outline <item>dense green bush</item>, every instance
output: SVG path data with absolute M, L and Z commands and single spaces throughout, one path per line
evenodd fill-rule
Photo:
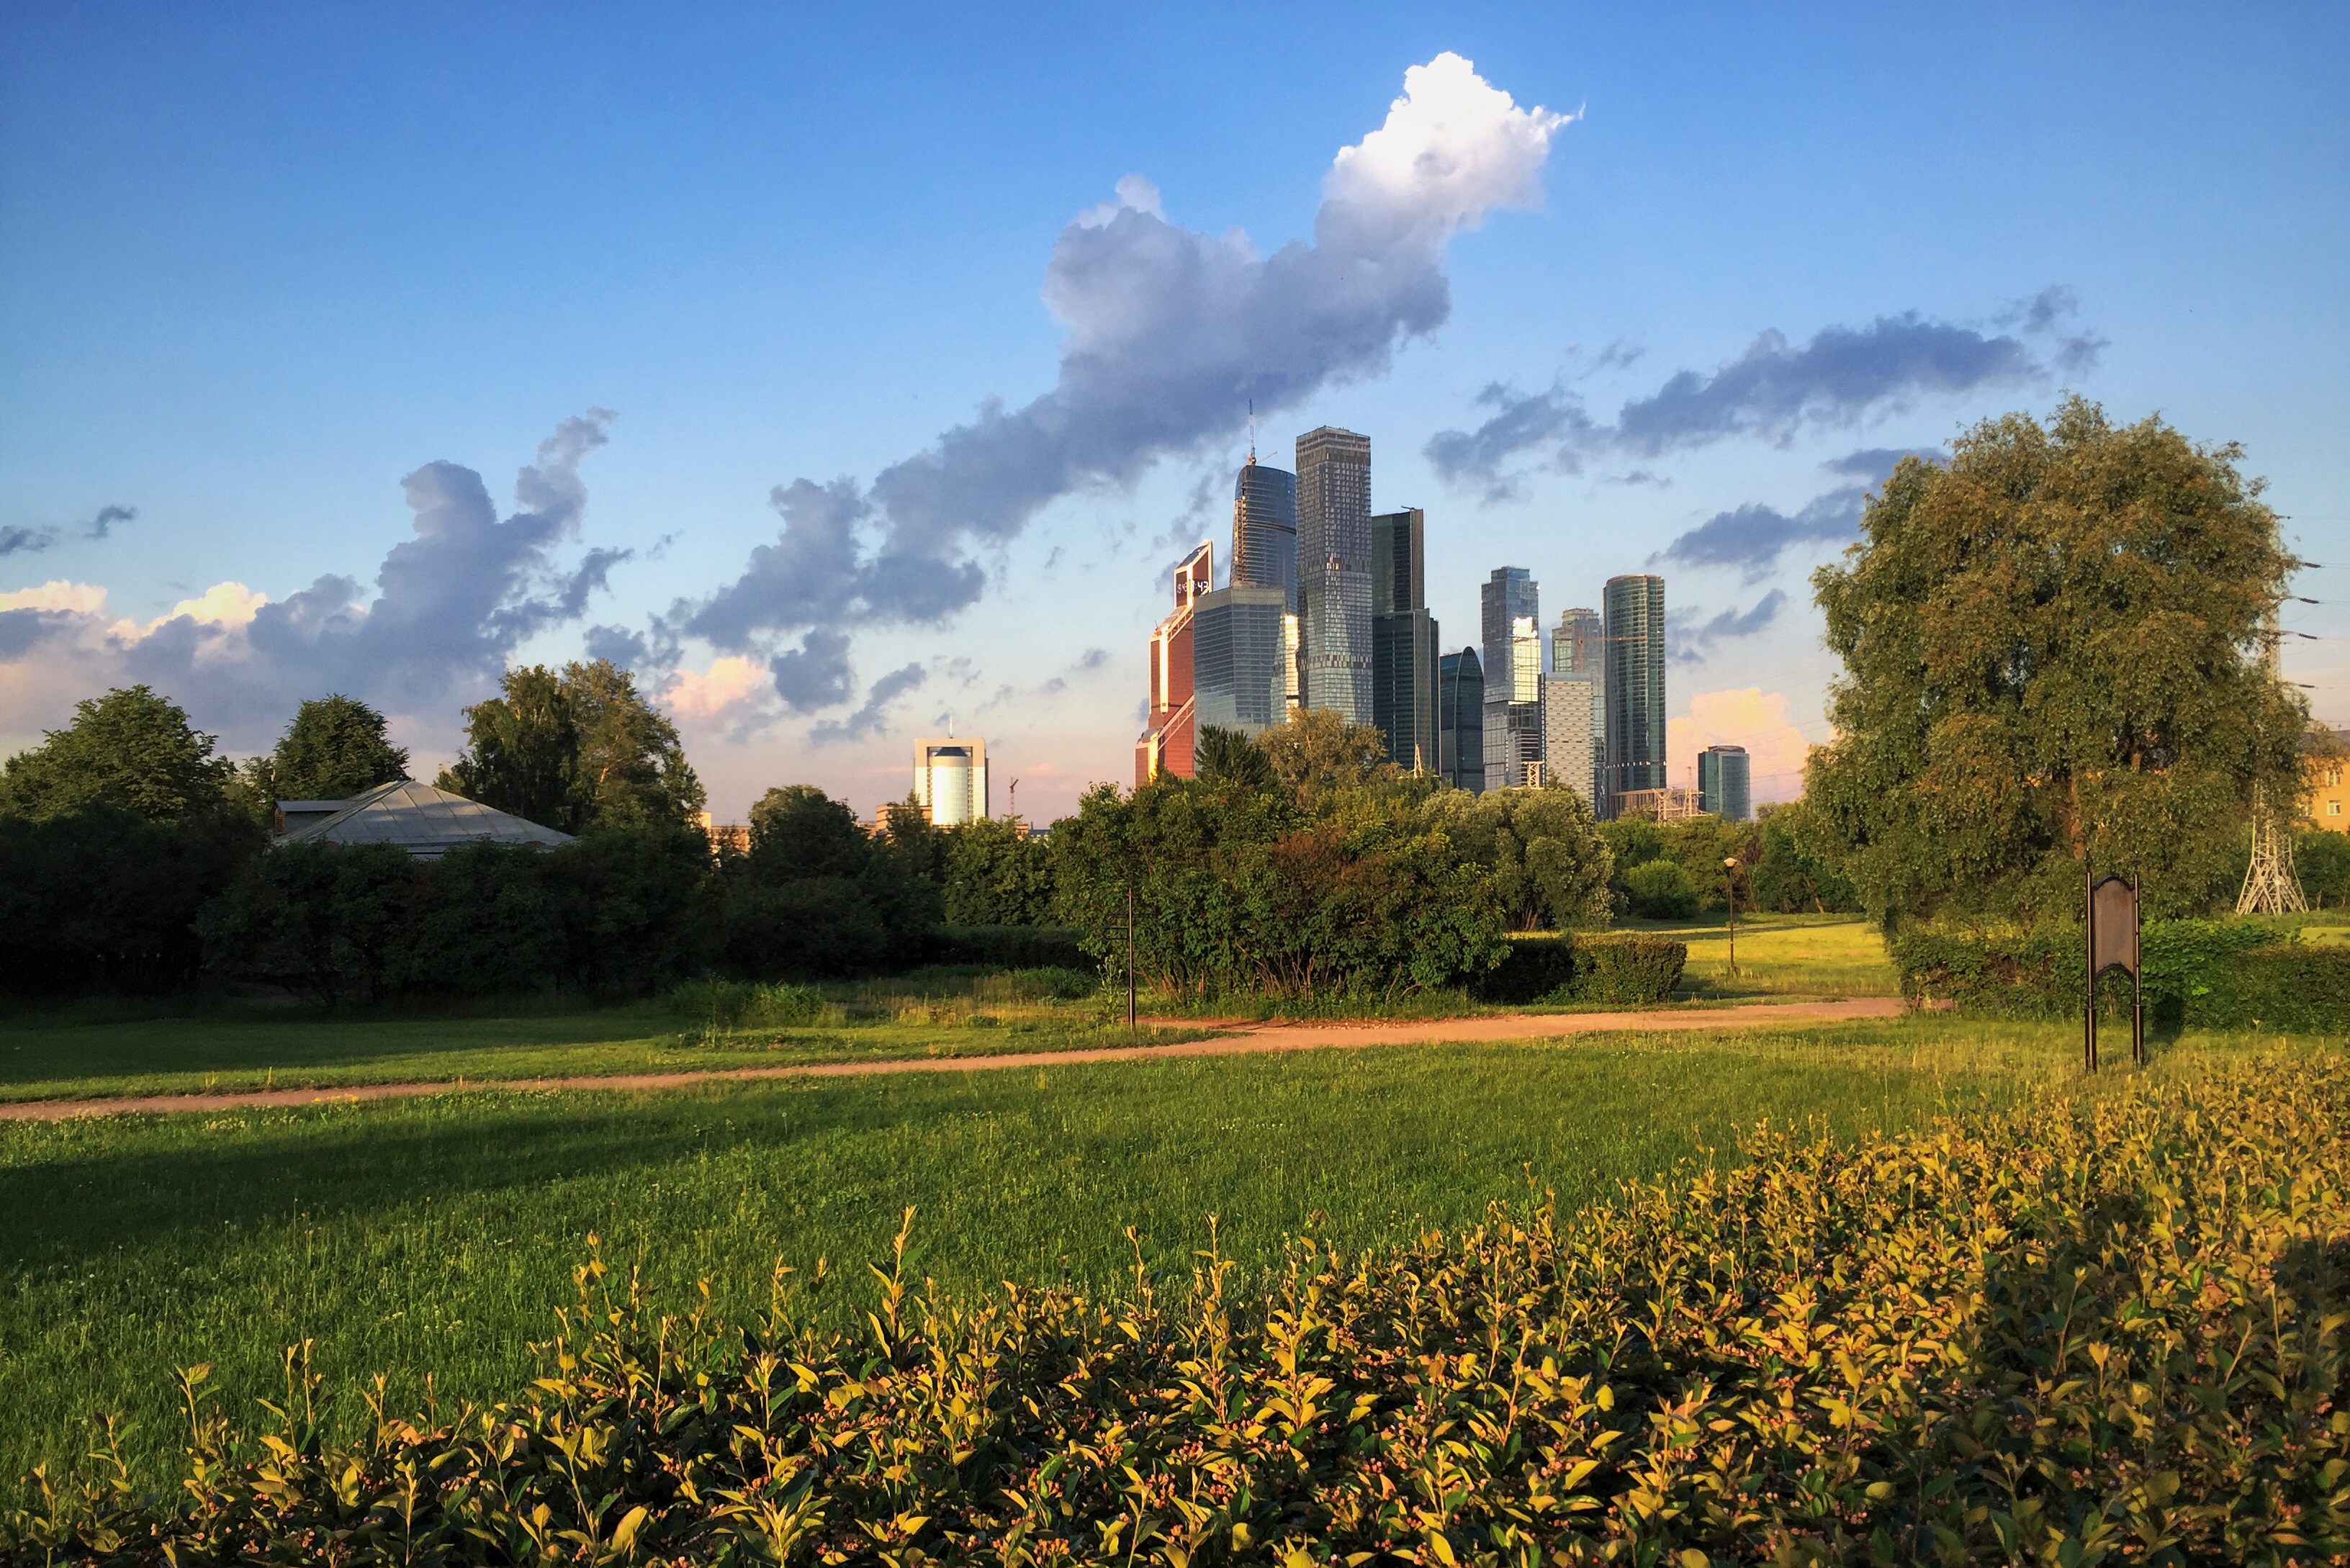
M 946 925 L 934 929 L 929 949 L 933 962 L 982 965 L 1013 970 L 1056 968 L 1098 973 L 1102 963 L 1087 950 L 1081 931 L 1072 928 L 1021 925 Z
M 1503 962 L 1477 980 L 1475 992 L 1482 1000 L 1519 1004 L 1539 1002 L 1651 1004 L 1669 1000 L 1686 963 L 1687 944 L 1664 938 L 1628 933 L 1558 933 L 1513 937 Z
M 1474 992 L 1481 1000 L 1511 1004 L 1526 1004 L 1548 999 L 1565 1000 L 1574 987 L 1582 968 L 1576 936 L 1571 933 L 1535 933 L 1512 937 L 1501 963 L 1475 979 Z
M 1578 945 L 1587 958 L 1588 972 L 1578 981 L 1578 1000 L 1630 1004 L 1663 1002 L 1670 997 L 1686 965 L 1687 944 L 1663 938 L 1626 933 L 1584 939 Z
M 1694 1165 L 1570 1217 L 1545 1204 L 1382 1250 L 1342 1252 L 1308 1237 L 1260 1290 L 1209 1247 L 1185 1281 L 1149 1273 L 1108 1300 L 1018 1285 L 954 1300 L 919 1288 L 899 1258 L 832 1330 L 787 1270 L 754 1322 L 722 1322 L 707 1297 L 668 1317 L 593 1255 L 533 1384 L 510 1406 L 378 1412 L 356 1443 L 330 1441 L 303 1355 L 289 1355 L 288 1393 L 247 1431 L 215 1408 L 201 1366 L 183 1376 L 191 1454 L 182 1487 L 144 1494 L 100 1456 L 76 1477 L 40 1476 L 0 1526 L 0 1557 L 17 1563 L 573 1563 L 1513 1564 L 2271 1563 L 2338 1562 L 2350 1551 L 2350 1068 L 2332 1055 L 2240 1065 L 2205 1078 L 2134 1081 L 2095 1098 L 2045 1093 L 2012 1112 L 1849 1143 L 1760 1130 L 1741 1140 L 1742 1158 Z
M 1624 875 L 1623 883 L 1627 898 L 1628 913 L 1643 918 L 1663 919 L 1685 919 L 1697 914 L 1700 900 L 1696 887 L 1684 868 L 1675 860 L 1659 859 L 1634 866 Z
M 946 921 L 957 926 L 1047 926 L 1053 921 L 1055 883 L 1050 840 L 1022 833 L 1019 822 L 1007 818 L 985 818 L 953 829 L 948 834 L 944 863 L 943 903 Z
M 1504 953 L 1504 920 L 1486 869 L 1462 858 L 1427 807 L 1427 792 L 1326 784 L 1295 794 L 1235 783 L 1207 784 L 1167 774 L 1127 794 L 1103 784 L 1085 795 L 1078 815 L 1055 827 L 1063 912 L 1081 928 L 1087 952 L 1122 974 L 1131 894 L 1136 971 L 1140 985 L 1171 998 L 1392 996 L 1449 984 L 1491 967 Z
M 259 848 L 260 832 L 249 823 L 221 814 L 183 821 L 151 821 L 111 805 L 93 801 L 44 819 L 0 813 L 0 994 L 51 996 L 82 992 L 148 994 L 185 989 L 195 982 L 203 952 L 195 920 L 203 904 L 231 884 Z
M 436 861 L 419 862 L 394 846 L 291 843 L 261 856 L 197 919 L 207 966 L 216 973 L 281 985 L 322 1002 L 370 1002 L 397 997 L 513 995 L 561 989 L 595 996 L 643 995 L 707 966 L 712 955 L 714 918 L 706 841 L 691 830 L 650 826 L 601 833 L 554 849 L 484 843 L 454 849 Z
M 2350 950 L 2292 942 L 2290 928 L 2272 920 L 2152 920 L 2142 930 L 2143 991 L 2149 1021 L 2160 1026 L 2266 1027 L 2316 1031 L 2350 1029 Z M 2077 1017 L 2083 1003 L 2086 959 L 2082 928 L 2051 925 L 2022 930 L 1917 926 L 1898 933 L 1887 945 L 1908 999 L 1950 1001 L 1968 1009 L 2048 1019 Z

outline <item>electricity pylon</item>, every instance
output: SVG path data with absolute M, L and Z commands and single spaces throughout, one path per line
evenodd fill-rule
M 2251 863 L 2237 907 L 2238 915 L 2279 915 L 2305 912 L 2308 907 L 2296 876 L 2289 837 L 2276 814 L 2267 808 L 2264 797 L 2256 794 L 2252 815 Z
M 2237 907 L 2238 915 L 2278 915 L 2306 912 L 2307 905 L 2293 867 L 2290 836 L 2280 814 L 2270 807 L 2264 791 L 2256 787 L 2252 802 L 2250 863 Z M 2272 606 L 2265 621 L 2263 662 L 2272 679 L 2280 679 L 2280 625 L 2276 606 Z

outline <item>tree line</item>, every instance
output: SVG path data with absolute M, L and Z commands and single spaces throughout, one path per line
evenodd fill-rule
M 916 961 L 939 924 L 1076 927 L 1097 956 L 1123 950 L 1128 898 L 1148 976 L 1170 989 L 1415 987 L 1475 972 L 1510 933 L 1749 909 L 1867 914 L 1884 927 L 2076 920 L 2083 869 L 2136 871 L 2158 918 L 2223 911 L 2242 875 L 2251 814 L 2293 808 L 2311 734 L 2305 701 L 2276 670 L 2276 610 L 2298 563 L 2231 446 L 2198 446 L 2157 419 L 2121 428 L 2076 398 L 2044 423 L 2022 413 L 1984 421 L 1955 441 L 1948 462 L 1905 459 L 1865 509 L 1861 539 L 1814 580 L 1842 672 L 1829 692 L 1836 737 L 1808 761 L 1805 798 L 1747 824 L 1595 822 L 1577 796 L 1556 787 L 1471 795 L 1388 767 L 1375 732 L 1311 711 L 1259 737 L 1203 730 L 1197 778 L 1092 792 L 1047 840 L 998 820 L 940 832 L 908 801 L 868 835 L 846 805 L 805 784 L 771 789 L 752 810 L 748 852 L 714 854 L 692 823 L 705 798 L 671 724 L 608 661 L 512 670 L 498 695 L 465 711 L 466 744 L 442 785 L 580 838 L 544 857 L 465 849 L 427 867 L 293 846 L 260 855 L 275 798 L 341 799 L 407 770 L 379 713 L 343 695 L 305 702 L 271 753 L 234 767 L 168 699 L 138 686 L 79 703 L 73 723 L 0 767 L 0 987 L 15 990 L 169 990 L 213 972 L 389 995 L 462 973 L 619 992 L 698 966 L 751 975 L 854 973 Z M 2295 847 L 2314 902 L 2350 901 L 2350 836 L 2313 832 Z M 449 945 L 465 929 L 503 933 L 504 958 L 459 961 Z

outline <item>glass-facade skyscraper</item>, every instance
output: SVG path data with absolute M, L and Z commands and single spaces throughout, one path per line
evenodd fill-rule
M 1655 575 L 1627 575 L 1608 578 L 1604 590 L 1605 637 L 1604 649 L 1607 812 L 1612 815 L 1615 802 L 1629 792 L 1667 788 L 1667 715 L 1664 582 Z
M 1481 626 L 1484 685 L 1483 746 L 1487 790 L 1515 787 L 1527 783 L 1527 763 L 1543 760 L 1541 639 L 1537 587 L 1524 567 L 1498 567 L 1481 588 Z
M 1727 821 L 1742 822 L 1752 817 L 1751 762 L 1745 748 L 1732 744 L 1717 744 L 1698 753 L 1697 773 L 1700 811 L 1719 815 Z
M 1476 794 L 1484 789 L 1483 732 L 1484 683 L 1479 656 L 1473 648 L 1440 656 L 1438 673 L 1439 774 L 1445 783 Z
M 1253 452 L 1240 471 L 1236 482 L 1233 514 L 1232 585 L 1281 588 L 1284 596 L 1284 608 L 1293 614 L 1296 611 L 1298 523 L 1297 482 L 1295 473 L 1256 462 Z
M 1564 610 L 1551 639 L 1550 680 L 1580 679 L 1592 686 L 1587 703 L 1570 694 L 1569 701 L 1584 718 L 1587 733 L 1580 742 L 1573 738 L 1565 714 L 1545 712 L 1545 758 L 1550 776 L 1581 792 L 1596 815 L 1604 810 L 1606 761 L 1604 679 L 1604 619 L 1597 611 L 1581 606 Z M 1560 688 L 1545 686 L 1546 704 Z
M 1351 723 L 1373 722 L 1370 542 L 1370 443 L 1367 436 L 1334 427 L 1322 427 L 1299 437 L 1296 443 L 1297 529 L 1297 587 L 1301 631 L 1301 698 L 1304 707 L 1333 711 Z
M 1286 692 L 1283 635 L 1286 599 L 1281 589 L 1269 586 L 1239 585 L 1199 596 L 1192 603 L 1191 639 L 1193 708 L 1197 730 L 1215 726 L 1255 735 L 1285 720 Z
M 1415 508 L 1370 518 L 1372 608 L 1372 721 L 1385 734 L 1389 760 L 1412 772 L 1435 772 L 1438 766 L 1437 712 L 1437 626 L 1425 606 L 1424 512 Z

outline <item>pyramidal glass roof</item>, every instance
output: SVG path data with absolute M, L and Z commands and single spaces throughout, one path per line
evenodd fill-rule
M 337 845 L 383 843 L 395 844 L 423 858 L 469 844 L 484 841 L 551 846 L 571 842 L 573 836 L 430 785 L 410 781 L 399 781 L 377 787 L 342 804 L 330 816 L 290 829 L 279 843 L 315 842 Z

